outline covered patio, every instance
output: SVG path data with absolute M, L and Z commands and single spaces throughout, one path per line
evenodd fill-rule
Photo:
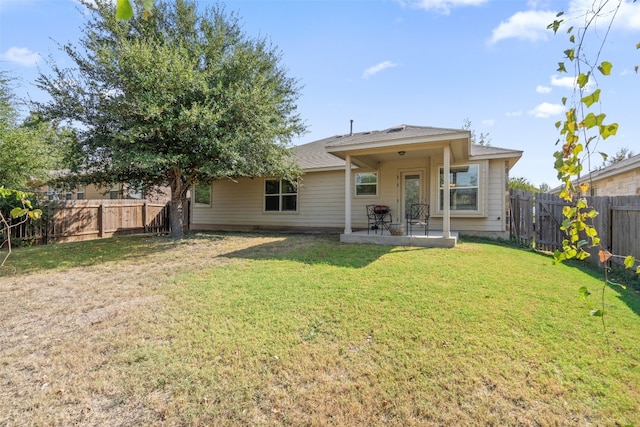
M 386 230 L 382 233 L 367 232 L 366 229 L 361 231 L 354 231 L 350 233 L 344 233 L 339 236 L 342 243 L 359 244 L 372 244 L 396 246 L 410 246 L 432 248 L 452 248 L 456 246 L 458 237 L 458 233 L 453 231 L 447 236 L 443 235 L 443 231 L 430 231 L 426 237 L 422 231 L 418 231 L 409 235 L 392 235 Z

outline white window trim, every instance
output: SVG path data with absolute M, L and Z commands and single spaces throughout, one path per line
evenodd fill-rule
M 296 180 L 295 185 L 296 193 L 283 193 L 283 183 L 288 181 L 284 179 L 270 178 L 265 178 L 263 182 L 262 193 L 263 213 L 270 214 L 290 214 L 299 213 L 300 192 L 299 194 L 300 184 L 299 180 Z M 295 194 L 296 198 L 296 210 L 282 210 L 283 202 L 282 200 L 283 196 L 290 196 Z M 266 194 L 266 181 L 279 181 L 280 185 L 279 186 L 280 190 L 278 194 Z M 279 210 L 266 210 L 266 200 L 267 196 L 273 197 L 278 196 L 279 198 Z
M 487 217 L 486 207 L 486 201 L 488 198 L 488 185 L 489 187 L 488 177 L 489 173 L 488 162 L 467 162 L 458 164 L 451 164 L 451 168 L 475 165 L 478 165 L 478 177 L 477 210 L 450 210 L 451 217 L 471 217 L 480 218 Z M 434 216 L 442 216 L 444 211 L 440 209 L 440 170 L 445 166 L 440 162 L 434 169 L 435 176 L 433 181 L 434 183 L 434 189 L 435 207 Z
M 370 171 L 364 172 L 362 171 L 353 173 L 353 189 L 354 197 L 359 198 L 375 198 L 379 197 L 380 187 L 380 174 L 378 170 L 374 171 Z M 358 194 L 357 189 L 358 186 L 357 181 L 357 174 L 376 174 L 376 190 L 375 194 Z M 372 184 L 363 184 L 366 185 L 374 185 Z

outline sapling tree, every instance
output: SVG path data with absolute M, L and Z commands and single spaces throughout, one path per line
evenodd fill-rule
M 555 154 L 555 168 L 563 186 L 559 197 L 571 203 L 563 209 L 564 219 L 561 228 L 567 237 L 563 240 L 563 248 L 554 252 L 554 261 L 559 262 L 570 259 L 584 260 L 591 255 L 586 249 L 595 248 L 605 271 L 605 279 L 602 290 L 609 284 L 618 285 L 609 280 L 607 262 L 614 257 L 622 259 L 625 267 L 629 269 L 635 268 L 636 273 L 640 274 L 640 268 L 634 256 L 613 254 L 603 247 L 593 220 L 599 213 L 590 206 L 586 197 L 590 184 L 586 182 L 576 185 L 576 178 L 580 177 L 585 162 L 589 162 L 591 156 L 595 154 L 599 143 L 615 135 L 618 130 L 618 124 L 607 120 L 606 114 L 602 112 L 601 93 L 599 78 L 610 76 L 613 66 L 611 62 L 600 60 L 609 32 L 623 1 L 598 0 L 593 3 L 593 8 L 585 12 L 583 25 L 578 28 L 571 26 L 566 30 L 570 46 L 564 51 L 565 60 L 558 63 L 558 72 L 565 73 L 573 72 L 575 77 L 573 97 L 561 99 L 566 108 L 565 119 L 555 124 L 561 136 L 557 143 L 561 147 Z M 608 20 L 605 33 L 601 35 L 600 44 L 591 57 L 587 49 L 587 37 L 594 29 L 597 21 Z M 548 28 L 557 33 L 560 28 L 567 25 L 563 18 L 563 13 L 559 13 L 554 21 Z M 604 301 L 601 308 L 592 311 L 593 315 L 604 316 Z M 580 291 L 585 297 L 591 292 L 583 286 Z M 600 106 L 598 114 L 593 111 Z M 640 42 L 635 47 L 640 48 Z
M 35 220 L 40 218 L 42 214 L 42 210 L 33 208 L 30 198 L 31 194 L 25 192 L 6 189 L 0 186 L 0 201 L 6 200 L 10 201 L 13 200 L 13 205 L 18 204 L 7 212 L 0 208 L 0 248 L 7 250 L 6 254 L 0 258 L 0 268 L 2 268 L 12 251 L 12 247 L 11 230 L 29 220 Z M 0 203 L 0 206 L 4 204 Z

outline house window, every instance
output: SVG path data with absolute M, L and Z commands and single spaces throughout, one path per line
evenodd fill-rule
M 68 187 L 69 188 L 65 188 L 65 200 L 72 200 L 73 198 L 73 193 L 72 189 Z
M 113 186 L 112 186 L 109 192 L 109 198 L 112 199 L 119 199 L 121 194 L 120 190 L 119 185 L 115 185 Z
M 376 196 L 378 192 L 378 172 L 369 172 L 367 173 L 355 173 L 355 192 L 356 196 Z
M 76 198 L 77 200 L 81 200 L 85 199 L 85 187 L 81 185 L 80 184 L 77 188 L 76 193 Z
M 466 165 L 462 166 L 456 166 L 450 167 L 450 209 L 453 211 L 477 211 L 479 208 L 479 202 L 478 198 L 479 192 L 479 169 L 478 165 Z M 439 209 L 443 211 L 444 187 L 444 167 L 439 167 Z
M 202 205 L 211 206 L 211 185 L 205 184 L 196 184 L 194 190 L 194 202 L 198 205 Z
M 267 179 L 265 182 L 265 211 L 278 212 L 289 212 L 297 210 L 297 184 L 284 180 L 279 180 Z

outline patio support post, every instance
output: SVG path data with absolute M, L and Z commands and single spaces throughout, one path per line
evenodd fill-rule
M 351 219 L 351 190 L 350 192 L 351 184 L 351 157 L 348 153 L 345 158 L 345 219 L 345 223 L 344 234 L 352 234 Z
M 447 143 L 443 150 L 443 155 L 444 159 L 443 170 L 444 179 L 443 188 L 443 238 L 450 238 L 450 181 L 450 147 Z

